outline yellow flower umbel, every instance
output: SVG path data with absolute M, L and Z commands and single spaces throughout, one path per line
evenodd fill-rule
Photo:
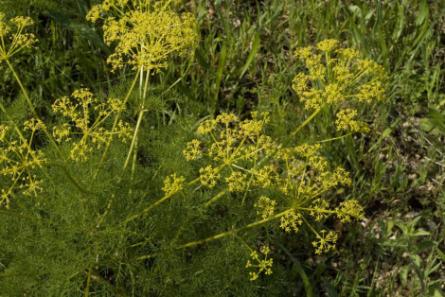
M 312 245 L 316 248 L 315 253 L 318 255 L 320 255 L 327 252 L 335 250 L 336 246 L 335 245 L 337 241 L 338 237 L 336 233 L 333 231 L 326 232 L 326 230 L 322 230 L 320 233 L 322 234 L 316 234 L 317 240 L 312 242 Z
M 277 203 L 275 200 L 273 200 L 266 196 L 260 196 L 255 206 L 257 209 L 257 214 L 261 216 L 262 219 L 266 219 L 272 216 L 275 212 L 275 210 Z
M 359 115 L 359 111 L 362 107 L 385 99 L 385 86 L 387 79 L 387 75 L 383 67 L 371 60 L 361 58 L 359 52 L 350 48 L 341 48 L 338 40 L 328 39 L 320 42 L 315 46 L 296 49 L 295 56 L 304 63 L 305 70 L 297 74 L 293 81 L 293 88 L 304 105 L 305 109 L 313 111 L 315 115 L 325 107 L 329 107 L 337 116 L 336 129 L 354 133 L 370 131 L 367 124 L 356 119 Z
M 329 217 L 336 217 L 343 222 L 348 222 L 353 218 L 362 219 L 363 209 L 356 200 L 342 202 L 339 207 L 335 207 L 335 202 L 328 200 L 328 195 L 340 186 L 346 187 L 351 186 L 352 182 L 348 172 L 341 167 L 335 167 L 322 155 L 321 144 L 304 144 L 296 146 L 285 147 L 270 137 L 266 135 L 264 130 L 270 118 L 267 113 L 253 113 L 250 119 L 241 120 L 233 113 L 222 113 L 214 119 L 207 119 L 199 124 L 196 131 L 198 137 L 187 144 L 183 152 L 185 158 L 189 161 L 199 160 L 202 166 L 199 170 L 198 180 L 207 191 L 217 191 L 217 194 L 206 205 L 213 203 L 225 193 L 235 197 L 237 193 L 245 193 L 244 197 L 250 193 L 263 193 L 267 191 L 275 194 L 273 198 L 260 194 L 258 198 L 252 197 L 254 206 L 261 223 L 271 220 L 279 219 L 279 228 L 288 233 L 292 232 L 297 233 L 303 224 L 312 220 L 315 224 L 319 224 Z M 321 238 L 314 228 L 310 226 L 317 238 L 317 251 L 330 250 L 335 242 L 332 232 Z
M 357 200 L 353 199 L 349 199 L 339 204 L 341 205 L 336 209 L 336 214 L 338 218 L 343 223 L 347 223 L 351 221 L 353 219 L 363 219 L 364 217 L 364 210 Z
M 287 233 L 293 232 L 298 233 L 300 226 L 303 224 L 302 215 L 294 210 L 292 210 L 285 215 L 281 217 L 280 224 L 280 228 L 286 232 Z
M 41 168 L 45 162 L 44 156 L 41 152 L 33 149 L 33 142 L 35 134 L 44 128 L 44 124 L 40 121 L 35 119 L 31 119 L 24 122 L 22 130 L 18 127 L 8 123 L 4 124 L 0 124 L 0 180 L 3 187 L 0 191 L 0 206 L 9 207 L 10 199 L 19 192 L 26 196 L 34 196 L 42 190 L 40 181 L 36 174 L 37 169 Z
M 200 176 L 200 181 L 202 185 L 209 188 L 214 188 L 217 183 L 220 177 L 218 170 L 214 168 L 210 165 L 207 166 L 199 170 Z
M 87 19 L 93 22 L 102 21 L 105 43 L 113 48 L 114 52 L 107 58 L 113 72 L 127 65 L 136 70 L 135 79 L 126 97 L 125 102 L 127 101 L 138 78 L 139 78 L 139 109 L 137 122 L 124 165 L 125 170 L 132 159 L 132 168 L 135 168 L 136 157 L 134 155 L 137 150 L 138 142 L 138 136 L 144 114 L 148 111 L 146 107 L 146 102 L 150 78 L 153 73 L 167 67 L 169 60 L 174 57 L 182 57 L 191 56 L 198 41 L 197 21 L 191 13 L 179 13 L 174 9 L 181 1 L 173 0 L 106 0 L 99 4 L 93 6 L 87 15 Z M 121 117 L 117 114 L 116 118 Z
M 273 154 L 278 149 L 278 145 L 273 142 L 271 138 L 263 134 L 263 129 L 268 120 L 267 114 L 253 114 L 253 118 L 241 121 L 236 115 L 231 113 L 224 113 L 217 116 L 216 119 L 208 119 L 200 123 L 196 131 L 199 139 L 194 139 L 187 144 L 183 152 L 185 158 L 190 161 L 198 159 L 203 159 L 209 164 L 199 169 L 201 185 L 211 188 L 215 187 L 218 183 L 222 183 L 228 192 L 237 193 L 247 191 L 251 185 L 262 185 L 264 188 L 269 186 L 274 175 L 274 170 L 269 163 L 265 162 L 264 166 L 253 166 L 256 162 L 262 159 L 266 159 Z
M 265 134 L 264 129 L 269 120 L 267 114 L 253 114 L 252 118 L 241 121 L 236 115 L 229 113 L 224 113 L 213 119 L 208 119 L 199 124 L 197 129 L 198 139 L 194 139 L 187 144 L 183 152 L 186 159 L 190 161 L 198 159 L 205 164 L 199 171 L 201 184 L 208 188 L 213 188 L 218 185 L 233 193 L 244 192 L 254 188 L 261 189 L 272 189 L 281 193 L 285 198 L 291 207 L 297 207 L 310 205 L 320 207 L 326 205 L 319 203 L 321 195 L 339 186 L 351 186 L 351 180 L 347 171 L 340 167 L 332 168 L 326 158 L 321 155 L 321 144 L 310 145 L 306 144 L 293 147 L 284 147 Z M 267 198 L 263 196 L 258 204 L 259 208 L 265 208 Z
M 199 140 L 195 139 L 188 143 L 186 148 L 183 150 L 183 154 L 186 159 L 186 160 L 190 161 L 198 159 L 202 156 L 202 154 L 200 146 L 201 144 Z
M 254 281 L 258 279 L 261 274 L 263 274 L 267 276 L 272 274 L 273 259 L 269 257 L 270 249 L 268 245 L 264 245 L 260 247 L 260 254 L 256 250 L 251 251 L 250 258 L 246 263 L 245 267 L 249 269 L 255 269 L 249 272 L 249 277 L 250 281 Z
M 103 20 L 104 37 L 106 44 L 115 46 L 115 51 L 107 60 L 114 70 L 120 69 L 126 64 L 131 65 L 134 69 L 147 71 L 156 70 L 166 67 L 168 58 L 173 55 L 180 56 L 188 55 L 196 45 L 198 38 L 196 20 L 190 13 L 177 14 L 172 7 L 175 1 L 159 0 L 107 0 L 93 7 L 86 18 L 93 22 Z
M 38 41 L 33 33 L 26 33 L 27 29 L 34 24 L 33 20 L 31 18 L 22 16 L 18 16 L 11 19 L 7 20 L 2 12 L 0 12 L 0 62 L 7 60 L 23 50 L 30 48 Z
M 341 130 L 355 132 L 363 132 L 365 133 L 369 131 L 369 128 L 366 123 L 362 122 L 363 121 L 356 120 L 357 114 L 357 110 L 349 108 L 344 108 L 346 109 L 342 109 L 337 113 L 336 126 L 338 130 Z
M 123 121 L 119 121 L 114 130 L 107 129 L 105 125 L 106 121 L 115 113 L 120 113 L 125 107 L 120 100 L 116 99 L 110 98 L 102 102 L 97 98 L 87 89 L 80 89 L 73 92 L 71 97 L 63 97 L 55 101 L 52 106 L 53 111 L 68 119 L 68 121 L 60 124 L 53 128 L 53 135 L 55 140 L 59 142 L 67 142 L 72 143 L 70 154 L 70 159 L 78 161 L 85 161 L 94 149 L 99 149 L 111 142 L 115 136 L 125 141 L 131 137 L 132 129 L 129 124 Z
M 183 189 L 185 178 L 181 176 L 179 177 L 175 175 L 177 174 L 172 174 L 171 176 L 167 176 L 164 181 L 164 184 L 162 189 L 166 197 L 167 196 L 171 196 L 180 191 Z

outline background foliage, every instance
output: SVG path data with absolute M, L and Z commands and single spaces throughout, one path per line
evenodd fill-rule
M 17 212 L 0 210 L 0 296 L 84 296 L 88 271 L 92 284 L 89 295 L 99 296 L 445 296 L 445 194 L 443 186 L 445 178 L 445 66 L 445 2 L 421 0 L 375 1 L 343 0 L 326 1 L 312 0 L 196 1 L 185 3 L 199 19 L 201 40 L 193 60 L 188 63 L 171 63 L 167 70 L 157 76 L 150 90 L 150 112 L 144 119 L 138 158 L 140 166 L 132 183 L 135 192 L 129 196 L 124 175 L 120 184 L 111 183 L 115 174 L 112 163 L 100 173 L 101 179 L 91 182 L 90 176 L 95 160 L 76 168 L 74 177 L 98 198 L 86 199 L 86 195 L 67 184 L 63 171 L 50 173 L 61 178 L 46 186 L 57 194 L 38 201 L 21 201 Z M 164 252 L 155 259 L 139 259 L 140 255 L 156 252 L 165 235 L 181 232 L 184 238 L 199 238 L 212 233 L 212 226 L 198 223 L 209 221 L 205 214 L 197 213 L 192 201 L 183 198 L 161 207 L 161 211 L 129 227 L 120 223 L 126 215 L 144 204 L 142 196 L 159 194 L 163 176 L 172 172 L 186 174 L 193 169 L 180 157 L 184 145 L 191 137 L 191 126 L 205 116 L 231 110 L 243 115 L 254 108 L 270 111 L 274 124 L 269 133 L 284 141 L 288 140 L 287 129 L 300 120 L 302 108 L 291 90 L 292 78 L 301 65 L 291 55 L 296 47 L 312 44 L 326 38 L 335 38 L 361 51 L 384 66 L 390 74 L 391 85 L 388 101 L 368 111 L 375 114 L 375 133 L 362 138 L 332 143 L 329 152 L 331 160 L 348 168 L 354 175 L 354 188 L 347 194 L 359 198 L 365 207 L 367 219 L 359 224 L 335 227 L 341 234 L 337 251 L 324 256 L 314 256 L 307 233 L 296 236 L 274 235 L 276 261 L 273 276 L 249 283 L 243 261 L 249 254 L 231 239 L 182 253 Z M 105 61 L 110 50 L 103 44 L 100 30 L 85 21 L 85 16 L 94 0 L 0 0 L 0 9 L 11 15 L 29 15 L 39 22 L 35 32 L 40 40 L 34 55 L 14 60 L 41 113 L 45 114 L 53 100 L 81 86 L 90 87 L 100 94 L 122 96 L 130 83 L 129 72 L 111 75 Z M 18 87 L 7 69 L 0 65 L 0 99 L 8 103 L 9 114 L 19 120 L 28 116 Z M 243 214 L 240 208 L 229 214 L 226 209 L 215 208 L 209 218 L 217 224 L 230 224 L 230 218 Z M 310 141 L 329 124 L 321 122 L 318 126 L 312 126 L 300 137 Z M 118 164 L 123 163 L 126 150 L 116 146 L 112 160 Z M 107 224 L 97 229 L 97 218 L 107 211 Z M 136 110 L 125 115 L 132 121 L 136 121 Z M 182 230 L 191 220 L 195 222 L 194 228 Z M 143 250 L 137 246 L 138 242 L 145 242 Z

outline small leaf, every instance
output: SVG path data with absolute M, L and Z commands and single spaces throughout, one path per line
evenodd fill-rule
M 445 134 L 445 115 L 439 111 L 435 109 L 430 109 L 429 113 L 428 114 L 428 119 L 432 127 L 438 129 L 441 133 Z
M 349 5 L 348 7 L 349 11 L 353 13 L 355 17 L 361 18 L 362 16 L 362 11 L 360 7 L 356 5 Z
M 422 25 L 429 16 L 429 8 L 428 4 L 426 0 L 424 0 L 420 3 L 420 7 L 418 15 L 417 14 L 416 25 L 418 26 Z
M 257 33 L 254 38 L 253 42 L 252 43 L 252 47 L 248 57 L 245 64 L 242 69 L 239 77 L 242 78 L 252 63 L 257 53 L 260 48 L 260 37 L 259 33 Z

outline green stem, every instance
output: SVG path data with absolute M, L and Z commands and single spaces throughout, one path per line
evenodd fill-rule
M 174 196 L 175 192 L 174 194 L 166 195 L 152 204 L 150 205 L 142 211 L 141 212 L 131 216 L 124 221 L 124 224 L 126 224 L 149 212 L 150 210 L 159 205 L 165 201 L 169 199 Z
M 300 261 L 287 249 L 278 241 L 275 242 L 290 258 L 294 263 L 295 267 L 301 278 L 306 292 L 306 297 L 313 297 L 314 295 L 313 290 L 310 279 L 308 277 L 303 268 Z
M 143 73 L 143 69 L 141 69 L 141 73 L 140 90 L 143 93 L 139 95 L 141 100 L 142 100 L 141 109 L 138 115 L 138 117 L 134 133 L 132 140 L 123 169 L 124 170 L 124 172 L 127 167 L 131 157 L 132 153 L 136 154 L 137 152 L 137 145 L 138 135 L 143 118 L 144 113 L 148 110 L 145 109 L 145 104 L 148 88 L 148 87 L 150 72 L 149 70 L 146 72 L 145 83 L 142 90 Z M 131 167 L 135 168 L 136 166 L 136 156 L 133 160 L 133 166 Z
M 89 268 L 87 275 L 87 281 L 84 291 L 84 297 L 88 297 L 89 295 L 89 291 L 91 280 L 91 268 Z
M 344 138 L 348 136 L 352 135 L 352 133 L 350 133 L 336 137 L 332 138 L 319 141 L 317 142 L 320 143 L 324 143 L 337 140 Z
M 85 194 L 90 195 L 98 196 L 100 194 L 91 191 L 87 189 L 87 187 L 76 180 L 69 172 L 65 165 L 65 163 L 59 164 L 56 162 L 49 163 L 60 167 L 65 174 L 71 182 L 80 192 Z
M 300 207 L 296 207 L 296 209 L 304 211 L 314 211 L 324 213 L 334 214 L 337 213 L 336 211 L 332 210 L 317 208 L 310 208 Z
M 313 119 L 320 113 L 321 109 L 322 108 L 320 108 L 315 111 L 299 126 L 291 133 L 291 136 L 295 136 L 298 132 L 311 122 L 312 120 Z
M 228 236 L 233 235 L 239 232 L 260 226 L 271 221 L 278 219 L 292 211 L 294 210 L 292 209 L 288 209 L 284 211 L 283 211 L 268 218 L 254 222 L 239 228 L 223 232 L 217 234 L 204 239 L 187 243 L 176 248 L 179 249 L 184 249 L 192 247 L 223 238 Z
M 319 233 L 315 230 L 315 229 L 307 220 L 304 216 L 303 214 L 301 217 L 306 224 L 313 233 L 318 237 L 320 237 Z
M 111 144 L 111 139 L 106 145 L 100 161 L 97 167 L 97 171 L 95 173 L 93 177 L 93 181 L 97 176 L 99 171 L 104 163 Z M 139 77 L 139 72 L 137 72 L 127 93 L 124 99 L 124 100 L 123 104 L 125 105 L 129 99 L 135 87 Z M 120 119 L 122 112 L 123 111 L 120 111 L 116 114 L 111 131 L 114 131 L 116 128 Z
M 15 70 L 13 66 L 10 62 L 6 57 L 5 62 L 7 63 L 8 67 L 11 71 L 20 88 L 23 93 L 28 105 L 31 110 L 31 111 L 36 119 L 42 122 L 39 117 L 37 113 L 30 97 L 20 78 Z M 60 151 L 57 144 L 56 143 L 53 139 L 52 135 L 50 134 L 45 125 L 44 125 L 42 129 L 45 134 L 48 138 L 48 139 L 51 143 L 56 149 L 60 155 Z
M 141 216 L 142 216 L 146 214 L 151 210 L 171 198 L 178 193 L 172 193 L 174 194 L 166 195 L 164 196 L 152 204 L 151 204 L 140 212 L 131 216 L 124 221 L 124 225 L 136 219 Z M 199 177 L 191 181 L 186 184 L 187 186 L 191 186 L 195 184 L 200 181 Z M 216 168 L 217 172 L 221 171 L 225 166 L 224 164 Z
M 226 190 L 222 191 L 217 194 L 204 204 L 205 207 L 209 207 L 209 206 L 217 201 L 226 194 Z
M 148 90 L 149 80 L 150 75 L 150 71 L 148 70 L 146 73 L 146 75 L 144 87 L 142 99 L 143 99 L 143 105 L 145 105 L 145 102 Z
M 135 129 L 134 133 L 130 146 L 125 162 L 123 168 L 124 172 L 127 167 L 131 157 L 133 151 L 136 145 L 138 131 L 139 131 L 141 123 L 142 123 L 143 115 L 146 110 L 144 109 L 139 112 L 139 113 Z
M 17 125 L 10 116 L 9 116 L 5 107 L 2 103 L 1 101 L 0 104 L 0 108 L 1 110 L 5 115 L 8 121 L 9 121 L 13 124 L 14 128 L 14 129 L 19 136 L 19 137 L 24 143 L 28 143 L 27 139 L 24 136 L 21 132 L 18 126 Z M 28 149 L 31 149 L 29 146 Z
M 138 71 L 139 74 L 140 72 L 139 79 L 139 98 L 143 97 L 142 96 L 142 89 L 144 77 L 143 67 L 141 67 Z
M 132 165 L 131 169 L 130 180 L 132 181 L 134 180 L 134 176 L 136 171 L 137 155 L 137 149 L 133 154 Z M 136 139 L 135 147 L 137 148 L 138 146 L 138 139 Z M 131 188 L 130 191 L 131 193 Z
M 249 224 L 239 228 L 223 232 L 209 237 L 204 239 L 187 243 L 176 247 L 176 249 L 184 249 L 189 248 L 209 242 L 217 240 L 231 235 L 235 235 L 240 232 L 246 230 L 260 226 L 264 224 L 282 217 L 294 209 L 288 209 L 268 218 L 258 221 Z M 159 253 L 150 254 L 138 257 L 137 260 L 141 261 L 152 258 Z

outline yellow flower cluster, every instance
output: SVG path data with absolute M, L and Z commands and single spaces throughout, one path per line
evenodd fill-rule
M 119 113 L 125 108 L 124 104 L 118 99 L 108 98 L 106 101 L 102 102 L 97 98 L 87 89 L 80 89 L 73 92 L 71 97 L 63 97 L 55 101 L 52 106 L 53 111 L 67 118 L 67 122 L 59 124 L 53 128 L 53 136 L 57 142 L 72 142 L 73 144 L 70 153 L 70 159 L 78 161 L 85 161 L 94 149 L 99 149 L 111 142 L 115 135 L 124 142 L 132 137 L 132 129 L 129 124 L 123 121 L 119 121 L 114 129 L 107 129 L 105 123 L 114 114 Z
M 256 203 L 255 206 L 257 209 L 257 214 L 260 215 L 263 220 L 268 218 L 272 216 L 275 212 L 276 207 L 277 203 L 275 200 L 273 200 L 266 196 L 261 196 Z
M 292 210 L 283 216 L 282 216 L 280 220 L 280 228 L 284 230 L 286 233 L 290 233 L 292 231 L 296 233 L 299 231 L 300 227 L 303 223 L 303 221 L 301 213 L 296 211 L 297 210 Z
M 215 187 L 217 183 L 220 178 L 220 176 L 219 172 L 217 168 L 213 168 L 211 165 L 207 165 L 209 166 L 204 167 L 199 170 L 200 176 L 200 181 L 202 185 L 206 187 L 211 188 Z
M 254 250 L 251 252 L 250 257 L 245 266 L 246 268 L 251 269 L 251 268 L 256 270 L 249 272 L 249 277 L 250 281 L 254 281 L 258 279 L 261 274 L 267 275 L 271 275 L 272 273 L 273 259 L 269 257 L 270 249 L 268 245 L 264 245 L 260 247 L 260 253 Z
M 189 13 L 178 14 L 172 7 L 175 1 L 159 0 L 107 0 L 100 4 L 93 6 L 86 18 L 93 22 L 103 19 L 104 40 L 109 45 L 116 46 L 113 54 L 109 56 L 108 61 L 114 71 L 121 68 L 127 63 L 135 69 L 141 69 L 145 71 L 156 70 L 166 67 L 168 58 L 173 55 L 184 56 L 190 54 L 192 49 L 196 46 L 198 38 L 196 19 Z
M 347 171 L 340 167 L 331 170 L 328 160 L 321 154 L 319 144 L 312 145 L 304 144 L 291 148 L 281 149 L 276 160 L 285 170 L 277 177 L 275 182 L 278 186 L 281 192 L 286 195 L 293 198 L 293 203 L 297 206 L 302 197 L 316 197 L 340 185 L 348 186 L 352 183 Z M 317 201 L 311 198 L 311 202 Z
M 195 139 L 193 140 L 187 144 L 187 147 L 183 150 L 183 154 L 186 159 L 186 160 L 191 161 L 199 159 L 202 155 L 201 148 L 200 149 L 201 143 L 199 140 Z
M 44 127 L 44 124 L 38 120 L 32 119 L 24 122 L 22 131 L 29 131 L 30 137 L 25 140 L 23 132 L 16 134 L 18 127 L 14 127 L 8 124 L 0 124 L 0 174 L 1 184 L 5 187 L 0 190 L 0 206 L 9 207 L 11 197 L 18 193 L 30 196 L 35 195 L 42 190 L 40 181 L 37 177 L 35 173 L 37 169 L 42 167 L 45 162 L 43 154 L 39 151 L 33 150 L 33 139 L 36 132 Z
M 298 73 L 293 80 L 293 88 L 307 110 L 319 110 L 326 106 L 330 106 L 337 115 L 337 129 L 352 132 L 367 132 L 369 129 L 365 123 L 354 119 L 358 116 L 358 108 L 362 105 L 385 100 L 385 84 L 387 80 L 387 74 L 383 67 L 371 60 L 360 58 L 359 52 L 350 48 L 342 48 L 337 40 L 330 39 L 319 42 L 316 46 L 296 49 L 295 56 L 304 63 L 305 71 Z
M 206 155 L 215 161 L 224 164 L 232 164 L 237 161 L 241 160 L 245 161 L 254 160 L 261 156 L 273 153 L 275 145 L 269 137 L 262 135 L 262 131 L 265 125 L 268 121 L 267 114 L 258 115 L 254 113 L 253 118 L 241 121 L 235 114 L 229 113 L 224 113 L 213 119 L 209 119 L 202 122 L 197 129 L 197 133 L 202 139 L 202 146 L 201 151 L 207 148 Z
M 293 232 L 297 233 L 303 224 L 310 219 L 316 222 L 320 222 L 333 215 L 343 222 L 349 222 L 352 218 L 359 219 L 363 218 L 363 209 L 356 200 L 347 200 L 338 206 L 326 200 L 326 194 L 330 193 L 339 186 L 351 186 L 352 182 L 348 172 L 344 168 L 331 166 L 327 158 L 323 157 L 321 144 L 303 144 L 295 146 L 286 147 L 265 134 L 264 130 L 269 120 L 268 113 L 253 113 L 251 118 L 242 120 L 232 113 L 222 113 L 215 118 L 203 120 L 196 129 L 197 138 L 188 143 L 183 152 L 185 158 L 190 161 L 197 160 L 203 165 L 199 170 L 199 181 L 203 187 L 210 189 L 217 188 L 219 193 L 224 192 L 275 193 L 273 198 L 263 195 L 256 199 L 254 206 L 261 222 L 280 218 L 279 227 L 287 233 Z M 317 254 L 334 249 L 337 235 L 332 231 L 320 235 L 311 227 L 317 237 L 314 245 Z M 250 279 L 256 279 L 260 273 L 253 272 Z M 329 43 L 322 47 L 333 47 Z M 258 261 L 258 254 L 254 254 Z
M 242 192 L 246 190 L 248 183 L 248 179 L 247 175 L 239 171 L 233 171 L 225 180 L 227 184 L 229 192 Z
M 275 170 L 269 163 L 262 166 L 253 166 L 256 161 L 267 158 L 275 153 L 278 147 L 271 139 L 262 133 L 263 128 L 268 121 L 267 114 L 254 114 L 252 118 L 241 121 L 236 115 L 229 113 L 224 113 L 213 119 L 208 119 L 199 124 L 197 129 L 197 133 L 200 139 L 195 139 L 188 143 L 183 152 L 185 158 L 191 161 L 200 158 L 205 158 L 212 163 L 203 167 L 199 170 L 201 184 L 206 187 L 211 188 L 215 187 L 219 181 L 225 181 L 225 185 L 229 192 L 242 192 L 247 190 L 250 183 L 256 185 L 269 186 Z
M 33 119 L 27 120 L 23 123 L 23 130 L 26 131 L 30 131 L 34 134 L 36 131 L 45 129 L 46 127 L 44 123 L 41 120 L 32 118 Z
M 310 215 L 314 218 L 314 220 L 319 222 L 327 218 L 330 214 L 325 211 L 329 210 L 329 203 L 326 199 L 318 198 L 314 200 L 312 207 L 312 209 L 308 211 Z
M 188 143 L 183 153 L 187 160 L 195 160 L 199 158 L 205 158 L 211 163 L 199 169 L 201 185 L 211 188 L 215 187 L 220 181 L 224 181 L 229 192 L 239 192 L 246 191 L 250 187 L 277 189 L 288 198 L 292 207 L 296 206 L 304 199 L 316 202 L 311 197 L 316 197 L 340 185 L 351 186 L 351 180 L 347 171 L 340 167 L 332 169 L 327 159 L 322 156 L 320 144 L 311 145 L 305 144 L 294 147 L 284 147 L 276 142 L 270 137 L 264 134 L 264 128 L 268 121 L 268 114 L 254 114 L 252 119 L 241 120 L 234 114 L 223 113 L 214 119 L 207 119 L 198 126 L 197 131 L 200 139 L 195 139 Z
M 37 41 L 35 35 L 31 33 L 25 33 L 26 29 L 34 24 L 33 20 L 31 18 L 22 16 L 18 16 L 8 20 L 5 17 L 4 13 L 0 12 L 0 62 L 10 58 L 21 51 L 28 48 L 32 47 Z
M 327 252 L 335 250 L 336 246 L 335 247 L 338 238 L 338 234 L 333 231 L 326 232 L 326 230 L 322 230 L 320 233 L 322 234 L 316 234 L 317 240 L 312 242 L 313 247 L 316 249 L 315 252 L 318 255 L 320 255 Z
M 352 218 L 356 219 L 360 219 L 359 220 L 364 218 L 364 210 L 357 200 L 353 199 L 352 199 L 341 202 L 339 207 L 336 210 L 336 214 L 338 218 L 341 222 L 346 223 L 350 222 Z
M 169 176 L 167 176 L 164 180 L 164 184 L 162 189 L 166 197 L 167 196 L 171 196 L 180 191 L 183 189 L 185 178 L 181 176 L 179 177 L 175 175 L 177 174 L 173 174 Z
M 369 131 L 369 128 L 367 124 L 361 121 L 357 120 L 356 121 L 357 113 L 357 109 L 346 108 L 345 109 L 341 109 L 337 114 L 337 118 L 335 123 L 338 130 L 341 130 L 355 132 L 361 132 L 365 133 Z

